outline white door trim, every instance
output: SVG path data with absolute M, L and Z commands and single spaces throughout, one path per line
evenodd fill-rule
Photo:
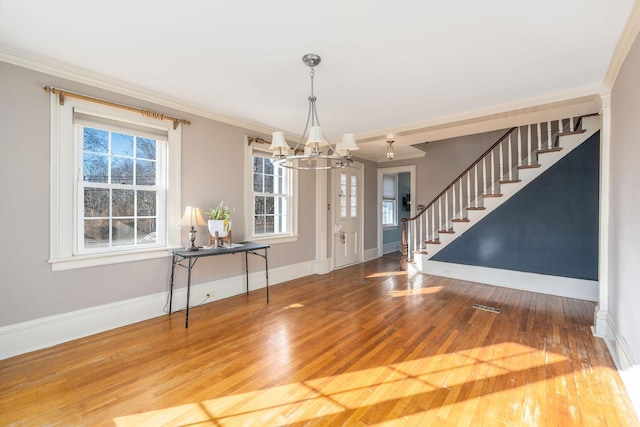
M 377 201 L 376 205 L 377 215 L 377 239 L 378 257 L 383 256 L 383 233 L 381 209 L 382 203 L 382 178 L 384 174 L 410 173 L 410 196 L 411 200 L 410 211 L 410 216 L 412 217 L 416 214 L 415 207 L 417 202 L 416 197 L 416 165 L 408 165 L 402 166 L 380 168 L 377 169 Z
M 357 207 L 359 219 L 358 241 L 359 253 L 359 258 L 358 262 L 363 262 L 364 258 L 364 211 L 363 207 L 364 203 L 364 170 L 365 166 L 362 162 L 353 161 L 353 168 L 359 170 L 358 178 L 359 184 L 359 192 L 360 194 Z M 332 269 L 335 269 L 335 242 L 336 234 L 333 229 L 333 226 L 336 222 L 337 208 L 334 204 L 335 196 L 336 196 L 335 191 L 336 188 L 334 180 L 336 170 L 332 170 L 331 177 L 331 218 L 332 224 L 329 231 L 330 237 Z

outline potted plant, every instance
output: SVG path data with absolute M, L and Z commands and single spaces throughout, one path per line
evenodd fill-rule
M 208 222 L 208 226 L 211 236 L 216 237 L 216 231 L 218 237 L 222 238 L 227 236 L 231 228 L 231 218 L 233 211 L 227 206 L 223 206 L 224 202 L 222 202 L 215 208 L 210 208 L 206 213 L 209 218 Z

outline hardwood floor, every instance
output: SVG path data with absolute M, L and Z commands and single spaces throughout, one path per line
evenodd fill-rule
M 146 321 L 0 362 L 0 425 L 223 426 L 401 425 L 436 426 L 640 426 L 604 343 L 591 335 L 594 303 L 399 271 L 397 259 L 383 258 L 321 276 L 311 276 L 271 287 L 271 303 L 265 303 L 264 289 L 191 309 L 189 330 L 185 330 L 183 312 Z M 471 308 L 476 303 L 501 309 L 499 314 Z

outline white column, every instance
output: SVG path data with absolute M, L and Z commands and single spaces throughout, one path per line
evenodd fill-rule
M 315 274 L 325 274 L 331 271 L 330 262 L 330 256 L 327 255 L 328 225 L 328 216 L 330 212 L 327 208 L 328 204 L 327 186 L 328 180 L 328 174 L 326 170 L 316 170 L 316 233 Z
M 599 268 L 599 297 L 594 316 L 594 326 L 593 331 L 596 336 L 613 338 L 607 326 L 608 314 L 609 265 L 609 209 L 610 199 L 609 195 L 610 175 L 610 156 L 611 110 L 611 94 L 600 95 L 601 136 L 600 147 L 600 202 L 599 213 L 600 217 L 599 234 L 599 252 L 598 256 Z

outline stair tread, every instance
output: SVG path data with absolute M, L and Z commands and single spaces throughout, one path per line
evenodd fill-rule
M 533 164 L 531 165 L 520 165 L 516 168 L 521 169 L 523 169 L 538 168 L 542 166 L 539 164 Z
M 504 196 L 500 193 L 486 193 L 481 195 L 484 197 L 500 197 Z
M 423 243 L 430 244 L 440 244 L 442 243 L 438 240 L 428 240 L 430 241 L 426 241 Z
M 447 230 L 438 230 L 438 233 L 445 234 L 456 234 L 454 233 L 456 232 L 451 229 Z
M 503 184 L 518 183 L 522 181 L 519 179 L 515 179 L 513 180 L 502 180 L 498 182 L 501 184 Z
M 469 222 L 471 221 L 467 218 L 461 218 L 457 219 L 452 219 L 452 222 Z
M 470 210 L 484 210 L 487 208 L 483 207 L 468 207 L 465 209 Z
M 569 135 L 580 134 L 586 132 L 586 130 L 582 129 L 584 130 L 576 130 L 568 132 L 562 132 L 557 135 L 559 136 L 565 136 Z
M 562 147 L 552 147 L 554 148 L 549 148 L 538 150 L 535 152 L 538 154 L 543 154 L 548 153 L 557 152 L 562 150 Z

